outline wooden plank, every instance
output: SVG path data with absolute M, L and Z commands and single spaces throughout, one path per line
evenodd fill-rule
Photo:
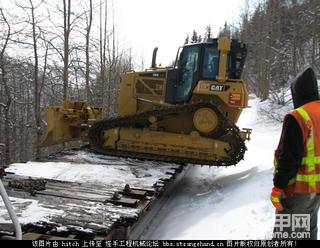
M 43 235 L 42 234 L 36 233 L 26 233 L 25 235 L 24 233 L 22 239 L 25 240 L 36 240 L 41 239 L 39 238 Z
M 133 208 L 137 208 L 139 203 L 139 200 L 130 198 L 121 197 L 120 199 L 115 199 L 117 200 L 112 199 L 108 199 L 107 202 L 117 205 L 119 205 Z
M 140 199 L 146 199 L 146 198 L 148 195 L 146 191 L 142 190 L 131 189 L 129 190 L 124 190 L 120 192 L 122 195 L 126 195 L 126 196 L 135 198 Z
M 61 191 L 46 189 L 48 190 L 37 192 L 37 195 L 46 195 L 55 197 L 68 198 L 68 199 L 81 200 L 87 201 L 98 202 L 104 203 L 110 196 L 107 196 L 103 195 L 103 196 L 91 193 L 73 193 L 65 191 Z

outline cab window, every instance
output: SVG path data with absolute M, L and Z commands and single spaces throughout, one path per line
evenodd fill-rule
M 196 83 L 197 77 L 198 64 L 199 52 L 199 46 L 191 46 L 189 47 L 185 47 L 181 55 L 179 63 L 179 72 L 180 70 L 179 80 L 177 85 L 176 100 L 178 102 L 186 102 L 189 97 L 193 88 L 194 84 Z
M 217 48 L 213 47 L 205 47 L 204 51 L 204 55 L 202 73 L 202 77 L 205 79 L 216 79 L 217 73 L 218 75 L 219 57 L 219 52 Z

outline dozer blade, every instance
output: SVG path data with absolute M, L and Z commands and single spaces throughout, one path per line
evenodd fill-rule
M 87 139 L 88 128 L 97 121 L 101 119 L 102 112 L 102 108 L 95 108 L 87 106 L 87 102 L 71 101 L 64 101 L 62 107 L 46 107 L 45 111 L 46 115 L 47 125 L 45 133 L 44 133 L 38 146 L 43 147 L 62 143 L 74 140 L 83 140 Z

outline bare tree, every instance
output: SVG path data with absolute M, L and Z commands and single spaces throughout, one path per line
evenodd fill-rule
M 41 135 L 40 130 L 41 117 L 40 114 L 40 94 L 39 87 L 40 89 L 39 74 L 39 67 L 38 46 L 36 29 L 37 23 L 35 19 L 35 10 L 39 7 L 40 7 L 43 2 L 43 0 L 36 6 L 34 6 L 33 1 L 29 0 L 31 16 L 32 36 L 33 43 L 34 63 L 34 97 L 35 101 L 34 106 L 35 121 L 36 131 L 36 142 L 38 143 Z M 40 147 L 36 146 L 36 158 L 39 158 L 39 148 Z
M 38 150 L 33 145 L 39 141 L 40 127 L 45 125 L 40 107 L 60 104 L 63 98 L 72 97 L 77 100 L 85 99 L 104 108 L 104 113 L 114 114 L 116 109 L 116 101 L 119 88 L 120 76 L 123 71 L 131 69 L 132 61 L 131 57 L 125 49 L 119 52 L 119 45 L 115 35 L 116 31 L 114 23 L 108 31 L 108 2 L 100 0 L 100 26 L 98 17 L 95 24 L 94 7 L 94 0 L 89 0 L 85 9 L 77 8 L 77 3 L 82 4 L 83 0 L 74 1 L 68 0 L 59 1 L 59 4 L 43 0 L 29 0 L 25 1 L 11 0 L 19 7 L 19 18 L 14 18 L 1 8 L 0 16 L 0 134 L 0 164 L 9 163 L 15 161 L 25 161 L 57 151 L 60 147 L 54 147 Z M 80 35 L 86 39 L 77 39 Z M 94 34 L 99 34 L 96 40 Z
M 298 70 L 298 64 L 297 66 L 298 61 L 297 56 L 297 31 L 298 33 L 297 26 L 297 17 L 296 19 L 297 13 L 297 2 L 296 0 L 292 0 L 292 8 L 291 6 L 292 14 L 292 52 L 293 74 L 296 75 Z
M 35 128 L 36 138 L 34 143 L 38 144 L 40 139 L 41 134 L 40 129 L 41 131 L 41 110 L 40 106 L 41 98 L 41 94 L 42 84 L 45 82 L 42 80 L 40 80 L 39 73 L 40 68 L 39 67 L 39 44 L 38 40 L 43 34 L 41 29 L 40 24 L 43 20 L 38 20 L 35 13 L 37 9 L 41 7 L 45 0 L 42 0 L 36 4 L 34 0 L 29 0 L 29 5 L 27 6 L 22 5 L 17 2 L 16 3 L 17 6 L 24 10 L 27 14 L 28 19 L 27 23 L 30 27 L 32 32 L 31 33 L 31 37 L 32 41 L 30 45 L 32 47 L 33 55 L 33 76 L 34 102 L 33 106 L 34 110 Z M 35 157 L 39 159 L 39 147 L 35 145 Z M 47 58 L 45 58 L 45 67 Z M 47 50 L 45 55 L 47 57 Z M 26 44 L 30 44 L 27 41 Z M 24 38 L 28 38 L 27 34 L 26 37 Z
M 63 17 L 64 23 L 63 27 L 64 39 L 64 54 L 63 81 L 63 98 L 65 101 L 68 97 L 68 84 L 69 76 L 68 72 L 69 68 L 69 56 L 70 54 L 69 43 L 71 28 L 71 0 L 63 0 Z
M 12 101 L 11 92 L 8 84 L 7 77 L 7 73 L 5 63 L 6 63 L 5 58 L 5 54 L 9 41 L 11 34 L 11 27 L 4 13 L 2 8 L 0 8 L 0 11 L 1 17 L 6 26 L 7 30 L 6 30 L 4 35 L 4 39 L 1 50 L 0 51 L 0 58 L 1 80 L 4 87 L 4 91 L 6 98 L 5 102 L 0 103 L 3 108 L 4 106 L 4 140 L 5 144 L 4 159 L 5 164 L 9 164 L 10 162 L 10 125 L 9 127 L 10 119 L 9 112 Z
M 100 37 L 99 41 L 100 61 L 100 77 L 101 89 L 100 96 L 103 108 L 104 106 L 105 108 L 105 102 L 106 96 L 102 93 L 107 91 L 107 86 L 106 65 L 106 56 L 107 36 L 107 11 L 108 9 L 107 0 L 105 0 L 104 3 L 104 10 L 102 1 L 100 1 Z M 104 113 L 106 113 L 105 110 Z
M 249 37 L 245 39 L 249 44 L 248 54 L 245 77 L 250 84 L 252 90 L 260 97 L 265 99 L 271 96 L 277 103 L 284 104 L 288 103 L 288 98 L 285 93 L 288 91 L 288 80 L 297 74 L 299 70 L 307 66 L 312 66 L 318 74 L 320 71 L 320 51 L 319 47 L 320 27 L 319 23 L 320 11 L 320 2 L 317 0 L 307 0 L 301 1 L 293 0 L 289 1 L 273 0 L 266 0 L 254 7 L 252 14 L 248 16 L 247 9 L 244 15 L 242 29 L 242 37 Z
M 89 103 L 93 102 L 92 101 L 91 91 L 90 86 L 90 34 L 92 25 L 93 17 L 93 11 L 92 0 L 89 0 L 89 16 L 87 17 L 86 40 L 86 69 L 85 76 L 86 94 L 86 98 Z

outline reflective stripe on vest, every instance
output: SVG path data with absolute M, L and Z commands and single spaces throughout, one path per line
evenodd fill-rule
M 271 201 L 276 203 L 280 203 L 280 198 L 278 197 L 271 197 Z
M 314 192 L 316 191 L 316 183 L 320 181 L 320 174 L 316 174 L 316 172 L 315 168 L 316 164 L 320 164 L 320 156 L 315 156 L 315 150 L 314 133 L 314 129 L 311 118 L 310 117 L 303 107 L 301 107 L 296 109 L 297 113 L 301 116 L 304 122 L 307 126 L 309 130 L 309 137 L 307 138 L 306 147 L 306 156 L 302 158 L 302 166 L 305 166 L 305 168 L 308 174 L 302 174 L 299 170 L 296 177 L 288 184 L 295 183 L 293 182 L 298 183 L 300 182 L 307 183 Z

